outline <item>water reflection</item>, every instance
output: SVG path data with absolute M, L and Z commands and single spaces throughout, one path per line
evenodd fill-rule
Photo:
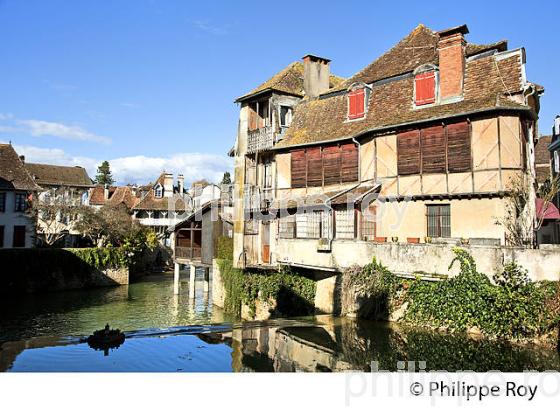
M 384 323 L 321 316 L 291 320 L 237 323 L 211 304 L 211 297 L 200 288 L 194 300 L 188 297 L 186 282 L 181 295 L 173 296 L 172 281 L 156 279 L 123 287 L 101 290 L 58 293 L 2 302 L 2 313 L 0 320 L 0 354 L 0 371 L 108 371 L 195 372 L 218 371 L 253 372 L 292 372 L 296 371 L 325 372 L 351 370 L 369 371 L 373 360 L 377 362 L 380 370 L 396 371 L 399 362 L 426 362 L 426 370 L 522 371 L 527 370 L 560 370 L 560 358 L 556 350 L 539 347 L 520 346 L 489 340 L 475 340 L 462 335 L 451 335 L 406 328 Z M 108 356 L 89 347 L 84 337 L 108 323 L 113 327 L 125 330 L 126 340 L 118 349 L 108 351 Z

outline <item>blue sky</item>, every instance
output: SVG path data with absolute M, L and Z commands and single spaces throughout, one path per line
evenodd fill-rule
M 541 133 L 549 133 L 554 116 L 560 112 L 560 82 L 556 74 L 559 64 L 556 2 L 519 2 L 467 1 L 462 7 L 458 2 L 292 1 L 267 2 L 247 1 L 199 2 L 151 0 L 108 1 L 0 0 L 0 141 L 10 141 L 32 161 L 84 165 L 93 174 L 97 163 L 104 159 L 111 161 L 120 182 L 147 182 L 163 170 L 184 173 L 189 180 L 202 177 L 217 180 L 232 164 L 225 154 L 233 144 L 236 132 L 238 111 L 233 99 L 253 88 L 290 63 L 310 52 L 330 58 L 332 73 L 343 76 L 350 76 L 372 61 L 422 22 L 435 31 L 467 22 L 470 30 L 467 40 L 481 44 L 508 38 L 510 48 L 526 47 L 528 79 L 546 86 L 540 117 Z

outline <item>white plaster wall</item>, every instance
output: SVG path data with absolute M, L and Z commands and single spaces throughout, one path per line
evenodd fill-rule
M 25 247 L 31 247 L 34 245 L 35 227 L 32 219 L 27 214 L 20 212 L 14 212 L 15 204 L 15 192 L 11 191 L 4 191 L 6 194 L 5 212 L 0 212 L 0 226 L 4 226 L 4 243 L 0 245 L 0 247 L 11 248 L 13 243 L 13 236 L 14 226 L 22 225 L 26 226 L 26 240 Z

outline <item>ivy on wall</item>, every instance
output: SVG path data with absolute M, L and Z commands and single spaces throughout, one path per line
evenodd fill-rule
M 225 290 L 225 298 L 224 309 L 228 312 L 239 316 L 241 312 L 241 305 L 248 305 L 251 313 L 255 313 L 257 300 L 268 301 L 272 299 L 277 301 L 277 313 L 284 315 L 304 315 L 314 313 L 315 284 L 313 280 L 300 275 L 287 269 L 271 273 L 262 273 L 254 271 L 244 271 L 240 269 L 233 268 L 231 260 L 219 259 L 218 264 Z

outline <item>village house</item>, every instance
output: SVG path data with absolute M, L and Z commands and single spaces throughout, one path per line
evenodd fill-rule
M 238 133 L 233 152 L 235 159 L 234 266 L 272 268 L 282 264 L 317 270 L 336 271 L 353 263 L 370 261 L 375 243 L 466 243 L 492 246 L 507 245 L 510 239 L 503 224 L 512 180 L 519 179 L 526 185 L 530 199 L 525 217 L 532 222 L 535 213 L 534 166 L 534 142 L 538 135 L 537 122 L 542 87 L 528 81 L 525 70 L 526 56 L 524 48 L 509 49 L 506 40 L 483 45 L 467 42 L 468 27 L 464 25 L 436 32 L 420 24 L 396 45 L 352 77 L 343 80 L 330 74 L 330 60 L 312 55 L 303 56 L 303 63 L 293 63 L 251 92 L 237 99 L 240 109 Z M 533 232 L 530 228 L 525 239 L 530 244 Z
M 130 211 L 140 200 L 147 191 L 143 191 L 140 187 L 125 185 L 127 186 L 106 186 L 98 185 L 92 188 L 89 191 L 88 205 L 95 209 L 99 209 L 103 206 L 115 206 L 124 205 Z
M 87 205 L 89 201 L 89 191 L 93 184 L 85 168 L 77 166 L 64 166 L 34 163 L 29 163 L 25 162 L 25 167 L 34 180 L 42 189 L 38 195 L 37 200 L 45 202 L 56 203 L 71 207 L 75 207 Z M 44 220 L 39 213 L 37 224 L 37 239 L 44 242 L 46 235 L 54 235 L 61 244 L 65 247 L 72 247 L 76 246 L 81 235 L 73 227 L 75 219 L 68 215 L 59 215 L 53 220 Z
M 33 247 L 35 243 L 35 222 L 33 216 L 28 212 L 34 195 L 42 189 L 35 182 L 11 144 L 0 144 L 0 248 L 24 248 Z
M 541 137 L 537 145 L 535 158 L 537 178 L 540 187 L 543 185 L 547 179 L 559 178 L 560 172 L 560 116 L 556 116 L 552 130 L 552 135 Z M 537 211 L 543 213 L 543 223 L 538 233 L 538 242 L 546 244 L 560 244 L 560 194 L 558 194 L 552 199 L 552 203 L 543 204 L 542 201 L 537 204 Z

